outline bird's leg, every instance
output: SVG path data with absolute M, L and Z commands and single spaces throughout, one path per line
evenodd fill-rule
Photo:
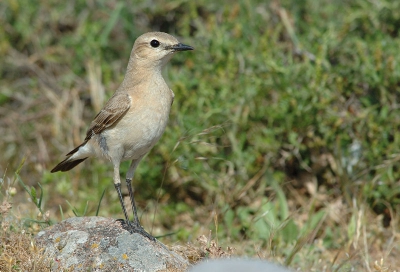
M 140 159 L 134 160 L 133 160 L 129 169 L 126 176 L 126 182 L 129 194 L 132 207 L 133 214 L 134 216 L 134 220 L 133 225 L 129 223 L 129 224 L 131 228 L 130 232 L 133 233 L 138 233 L 150 239 L 151 240 L 155 241 L 155 238 L 144 230 L 140 223 L 137 213 L 137 209 L 134 198 L 134 194 L 132 186 L 132 179 L 134 175 L 134 172 L 139 162 L 141 158 Z
M 135 203 L 132 186 L 131 183 L 131 179 L 127 178 L 126 181 L 129 193 L 131 203 L 133 212 L 134 214 L 134 220 L 135 220 L 132 225 L 128 220 L 128 224 L 129 224 L 131 229 L 130 232 L 133 233 L 138 233 L 150 239 L 151 240 L 155 241 L 155 238 L 144 230 L 142 226 L 140 224 L 139 219 L 137 213 L 137 209 Z
M 123 212 L 126 220 L 126 222 L 124 222 L 123 226 L 127 225 L 130 226 L 130 222 L 129 219 L 124 203 L 121 191 L 121 185 L 119 171 L 119 163 L 116 163 L 114 166 L 114 185 L 118 195 Z M 119 221 L 121 221 L 120 219 Z
M 126 182 L 128 189 L 129 194 L 132 207 L 133 214 L 134 216 L 134 222 L 133 222 L 136 226 L 140 227 L 140 224 L 139 219 L 137 213 L 137 209 L 135 204 L 134 195 L 131 182 L 133 181 L 127 177 Z
M 132 211 L 134 216 L 134 223 L 137 227 L 141 227 L 137 213 L 137 209 L 134 198 L 134 194 L 132 186 L 132 181 L 134 174 L 135 170 L 141 159 L 140 157 L 139 159 L 133 160 L 132 161 L 130 166 L 127 172 L 126 177 L 126 182 L 132 207 Z
M 114 185 L 116 190 L 117 190 L 118 195 L 123 212 L 126 220 L 129 226 L 130 222 L 129 219 L 124 203 L 121 191 L 121 183 L 115 183 Z

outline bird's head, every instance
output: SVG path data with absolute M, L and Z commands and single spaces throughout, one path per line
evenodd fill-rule
M 137 38 L 134 44 L 131 55 L 131 60 L 132 58 L 141 63 L 142 66 L 163 66 L 169 61 L 173 54 L 179 51 L 185 51 L 194 49 L 193 47 L 180 43 L 176 38 L 166 33 L 160 32 L 150 32 L 142 35 Z

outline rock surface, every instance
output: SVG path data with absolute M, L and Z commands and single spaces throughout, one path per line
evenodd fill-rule
M 290 272 L 290 270 L 264 260 L 237 259 L 219 259 L 217 260 L 211 260 L 200 263 L 193 267 L 189 272 Z
M 35 237 L 38 246 L 44 248 L 44 256 L 53 260 L 52 266 L 52 270 L 59 271 L 66 269 L 73 271 L 185 271 L 189 264 L 185 259 L 175 253 L 168 250 L 164 245 L 157 241 L 154 242 L 138 234 L 131 234 L 122 228 L 119 222 L 114 219 L 99 217 L 76 217 L 65 220 L 42 231 Z

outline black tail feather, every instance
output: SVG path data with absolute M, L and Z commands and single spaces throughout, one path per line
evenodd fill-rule
M 66 159 L 61 162 L 51 170 L 51 174 L 52 173 L 60 171 L 63 172 L 68 171 L 73 168 L 80 163 L 86 159 L 87 159 L 87 157 L 82 159 L 70 160 L 70 157 L 79 150 L 79 148 L 85 145 L 88 141 L 89 140 L 85 140 L 83 143 L 71 151 L 66 155 L 67 157 Z
M 79 159 L 71 161 L 69 161 L 69 158 L 68 158 L 61 162 L 51 170 L 51 174 L 52 173 L 60 171 L 64 172 L 69 170 L 73 168 L 80 163 L 86 159 L 88 158 Z
M 80 147 L 84 146 L 88 141 L 89 140 L 85 140 L 82 144 L 78 146 L 68 153 L 66 156 L 70 156 L 77 152 L 78 151 Z

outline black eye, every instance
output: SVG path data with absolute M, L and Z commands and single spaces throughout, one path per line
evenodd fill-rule
M 150 43 L 151 46 L 155 48 L 159 46 L 160 44 L 161 43 L 157 40 L 152 40 Z

